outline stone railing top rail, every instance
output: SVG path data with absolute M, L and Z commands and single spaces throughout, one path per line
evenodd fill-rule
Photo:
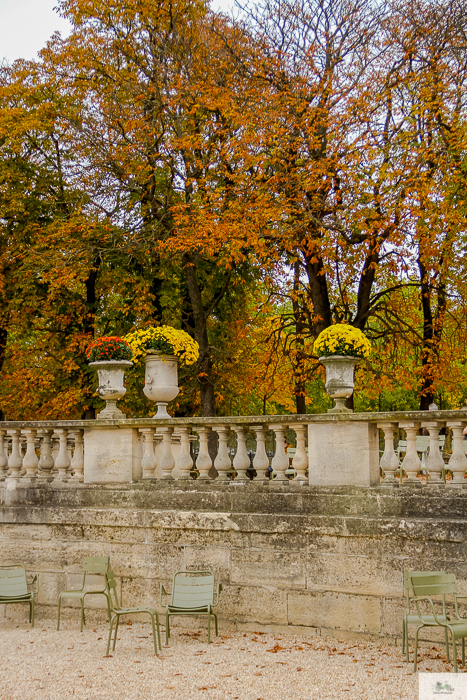
M 284 424 L 284 425 L 347 421 L 356 422 L 396 422 L 411 421 L 418 422 L 467 420 L 467 408 L 458 410 L 374 412 L 350 413 L 297 414 L 277 415 L 245 416 L 192 417 L 163 419 L 147 418 L 140 418 L 109 420 L 96 419 L 86 420 L 69 420 L 65 419 L 57 420 L 29 421 L 0 421 L 0 430 L 27 428 L 35 429 L 63 427 L 69 429 L 111 426 L 117 427 L 176 426 L 249 425 L 247 426 L 274 424 Z

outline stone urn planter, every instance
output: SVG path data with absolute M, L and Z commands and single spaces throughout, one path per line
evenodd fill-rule
M 117 406 L 117 401 L 126 394 L 126 389 L 124 386 L 124 378 L 125 370 L 129 368 L 134 364 L 130 361 L 124 360 L 107 360 L 101 361 L 90 362 L 89 366 L 95 368 L 98 374 L 99 385 L 97 389 L 97 394 L 106 401 L 106 407 L 95 417 L 101 419 L 117 419 L 126 418 L 126 416 Z
M 354 388 L 354 368 L 358 363 L 360 358 L 351 356 L 335 355 L 334 356 L 320 357 L 319 360 L 326 368 L 326 380 L 325 387 L 328 394 L 335 402 L 334 408 L 328 409 L 328 413 L 348 413 L 353 411 L 345 407 L 345 400 L 352 395 Z
M 145 384 L 143 390 L 144 394 L 152 401 L 156 402 L 158 409 L 154 417 L 160 419 L 172 417 L 167 413 L 167 404 L 178 396 L 179 392 L 178 377 L 178 358 L 175 356 L 162 354 L 150 349 L 145 358 Z

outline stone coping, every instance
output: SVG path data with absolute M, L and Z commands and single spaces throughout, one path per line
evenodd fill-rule
M 320 414 L 301 414 L 246 416 L 192 417 L 185 417 L 164 419 L 146 418 L 138 418 L 111 420 L 100 419 L 84 420 L 69 420 L 65 419 L 57 420 L 29 421 L 0 421 L 0 430 L 6 430 L 30 428 L 40 429 L 51 428 L 85 429 L 103 427 L 128 428 L 136 428 L 148 426 L 181 426 L 246 425 L 251 426 L 258 425 L 281 424 L 288 426 L 295 424 L 330 422 L 391 422 L 412 421 L 419 422 L 467 420 L 467 409 L 459 410 L 375 412 L 332 414 L 328 413 Z

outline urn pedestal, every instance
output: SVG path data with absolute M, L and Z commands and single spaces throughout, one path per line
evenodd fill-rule
M 336 355 L 335 356 L 321 357 L 319 359 L 326 369 L 326 382 L 325 387 L 328 394 L 335 402 L 335 406 L 327 411 L 330 413 L 350 413 L 353 411 L 345 407 L 345 400 L 352 395 L 354 388 L 354 370 L 359 361 L 359 357 Z
M 126 389 L 124 386 L 124 378 L 125 370 L 133 365 L 132 362 L 124 360 L 106 360 L 106 361 L 89 362 L 89 366 L 95 368 L 98 374 L 99 385 L 97 389 L 97 393 L 106 403 L 105 408 L 95 416 L 100 419 L 117 419 L 126 418 L 126 416 L 117 406 L 117 400 L 123 397 L 126 393 Z
M 145 385 L 143 389 L 144 394 L 151 400 L 156 402 L 158 409 L 153 418 L 163 419 L 172 417 L 167 413 L 167 404 L 178 396 L 179 392 L 178 379 L 178 358 L 175 356 L 164 355 L 149 351 L 145 358 Z

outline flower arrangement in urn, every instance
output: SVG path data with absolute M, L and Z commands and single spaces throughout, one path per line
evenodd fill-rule
M 348 356 L 362 358 L 367 358 L 371 351 L 371 345 L 363 332 L 356 328 L 346 324 L 334 324 L 336 325 L 330 326 L 320 333 L 314 344 L 314 351 L 319 357 L 340 356 Z
M 199 354 L 199 348 L 198 343 L 191 338 L 185 331 L 174 328 L 170 326 L 163 325 L 156 327 L 149 327 L 134 331 L 126 336 L 124 340 L 128 343 L 133 352 L 135 363 L 149 354 L 157 353 L 163 356 L 175 356 L 183 363 L 190 365 L 197 361 Z
M 314 344 L 314 352 L 319 356 L 319 360 L 326 367 L 326 390 L 330 397 L 334 399 L 336 405 L 327 411 L 331 413 L 351 412 L 351 409 L 345 408 L 345 399 L 352 395 L 354 388 L 354 369 L 360 359 L 368 358 L 371 351 L 371 344 L 362 331 L 347 324 L 336 324 L 327 328 L 320 333 Z
M 133 356 L 132 350 L 126 341 L 117 336 L 104 336 L 96 339 L 89 345 L 85 352 L 86 357 L 89 363 L 108 361 L 131 361 Z
M 132 350 L 126 341 L 117 336 L 104 336 L 94 340 L 86 349 L 85 354 L 90 366 L 95 368 L 98 373 L 99 383 L 97 394 L 106 401 L 106 406 L 96 417 L 102 419 L 117 419 L 126 417 L 124 413 L 117 407 L 116 402 L 125 395 L 126 391 L 124 384 L 124 373 L 126 369 L 132 366 Z
M 190 365 L 197 361 L 199 354 L 199 345 L 186 332 L 169 326 L 162 325 L 157 327 L 149 327 L 134 331 L 126 336 L 125 338 L 133 352 L 135 364 L 144 358 L 145 366 L 145 385 L 143 391 L 150 400 L 156 401 L 158 408 L 155 418 L 169 418 L 167 411 L 167 403 L 175 398 L 179 394 L 178 377 L 178 361 Z

